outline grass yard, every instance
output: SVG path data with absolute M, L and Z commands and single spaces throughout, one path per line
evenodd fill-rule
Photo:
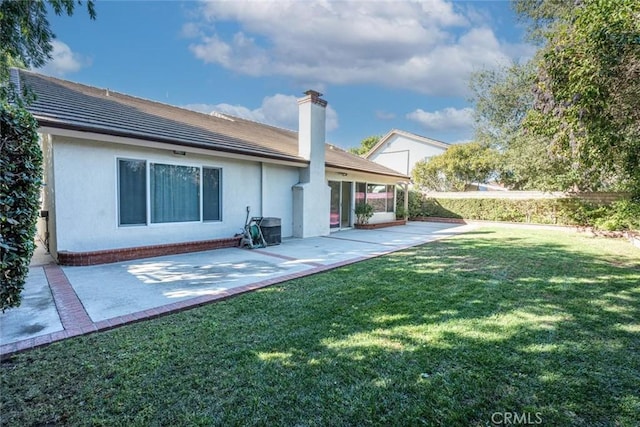
M 412 425 L 483 426 L 517 421 L 552 426 L 640 426 L 640 250 L 621 240 L 608 240 L 559 231 L 537 231 L 483 227 L 471 233 L 279 285 L 208 306 L 106 332 L 60 342 L 49 347 L 17 355 L 1 364 L 1 425 L 225 425 L 312 426 Z

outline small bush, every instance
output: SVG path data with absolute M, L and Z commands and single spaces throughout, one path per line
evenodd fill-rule
M 599 229 L 607 231 L 640 231 L 640 203 L 634 202 L 627 200 L 621 200 L 614 203 L 607 207 L 603 213 L 603 215 L 594 220 L 594 226 Z
M 35 247 L 34 240 L 40 205 L 39 197 L 41 185 L 42 153 L 38 143 L 37 123 L 31 114 L 23 108 L 12 106 L 3 102 L 0 109 L 0 201 L 0 274 L 0 308 L 3 312 L 7 308 L 19 306 L 21 301 L 21 294 L 28 271 L 31 258 Z
M 422 196 L 422 194 L 416 191 L 409 191 L 408 211 L 407 213 L 409 218 L 414 218 L 427 216 L 426 211 L 425 199 Z M 399 209 L 404 212 L 404 190 L 398 190 L 396 200 L 396 213 Z
M 367 224 L 369 220 L 374 214 L 374 208 L 370 204 L 364 203 L 358 203 L 355 207 L 356 220 L 357 224 Z

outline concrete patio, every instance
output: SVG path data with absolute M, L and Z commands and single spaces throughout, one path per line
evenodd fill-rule
M 285 239 L 281 245 L 252 250 L 235 248 L 143 259 L 119 263 L 82 267 L 63 267 L 50 263 L 50 258 L 41 252 L 34 256 L 23 294 L 23 303 L 19 308 L 11 309 L 0 315 L 0 357 L 6 357 L 17 352 L 40 346 L 71 337 L 108 329 L 209 303 L 242 293 L 382 255 L 465 232 L 475 227 L 470 225 L 423 222 L 410 222 L 406 225 L 373 230 L 346 230 L 333 233 L 329 236 L 303 239 Z

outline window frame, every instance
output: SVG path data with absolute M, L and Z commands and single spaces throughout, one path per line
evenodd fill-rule
M 141 227 L 149 225 L 149 206 L 148 189 L 149 185 L 148 162 L 147 160 L 125 157 L 118 157 L 116 160 L 116 206 L 117 226 L 126 228 L 133 227 Z M 138 223 L 122 224 L 121 200 L 122 195 L 121 186 L 121 161 L 141 162 L 144 163 L 145 191 L 144 199 L 145 209 L 145 223 Z
M 203 164 L 193 164 L 167 161 L 163 159 L 157 160 L 148 159 L 125 156 L 116 156 L 116 220 L 117 228 L 142 227 L 160 227 L 170 225 L 204 223 L 217 223 L 223 221 L 223 167 Z M 151 188 L 151 164 L 182 167 L 196 168 L 199 174 L 198 197 L 199 208 L 198 211 L 199 218 L 197 220 L 181 221 L 153 222 L 151 220 L 152 201 Z M 145 169 L 145 223 L 135 224 L 121 224 L 121 218 L 120 161 L 128 161 L 143 162 Z M 218 170 L 218 186 L 217 190 L 218 208 L 218 219 L 204 219 L 204 192 L 205 188 L 204 177 L 204 169 L 214 170 Z
M 370 186 L 381 186 L 385 187 L 385 194 L 389 193 L 390 186 L 393 190 L 393 198 L 390 207 L 389 204 L 390 199 L 386 197 L 383 199 L 385 204 L 384 210 L 374 210 L 374 214 L 395 213 L 395 205 L 396 197 L 395 184 L 387 184 L 364 181 L 356 181 L 356 196 L 357 198 L 359 184 L 364 185 L 365 189 L 364 195 L 365 195 L 364 203 L 366 203 L 376 208 L 376 205 L 372 204 L 368 195 L 371 194 L 376 194 L 372 192 L 369 192 Z M 363 203 L 360 201 L 356 201 L 356 203 Z
M 223 208 L 222 199 L 223 187 L 223 172 L 221 167 L 207 166 L 202 165 L 201 168 L 201 199 L 200 203 L 201 207 L 201 222 L 206 223 L 210 223 L 221 222 L 223 219 Z M 217 188 L 218 196 L 218 219 L 204 219 L 204 199 L 205 195 L 204 186 L 205 185 L 204 172 L 205 169 L 214 170 L 218 170 L 218 190 Z

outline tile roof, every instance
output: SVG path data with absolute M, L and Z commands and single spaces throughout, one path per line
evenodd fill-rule
M 269 159 L 308 163 L 298 155 L 298 135 L 296 131 L 288 130 L 232 116 L 218 114 L 210 115 L 102 89 L 21 70 L 11 70 L 19 76 L 20 85 L 29 87 L 37 99 L 28 107 L 41 126 L 84 131 L 201 148 L 225 152 L 255 156 Z M 326 149 L 326 166 L 403 178 L 408 178 L 397 172 L 327 144 Z

